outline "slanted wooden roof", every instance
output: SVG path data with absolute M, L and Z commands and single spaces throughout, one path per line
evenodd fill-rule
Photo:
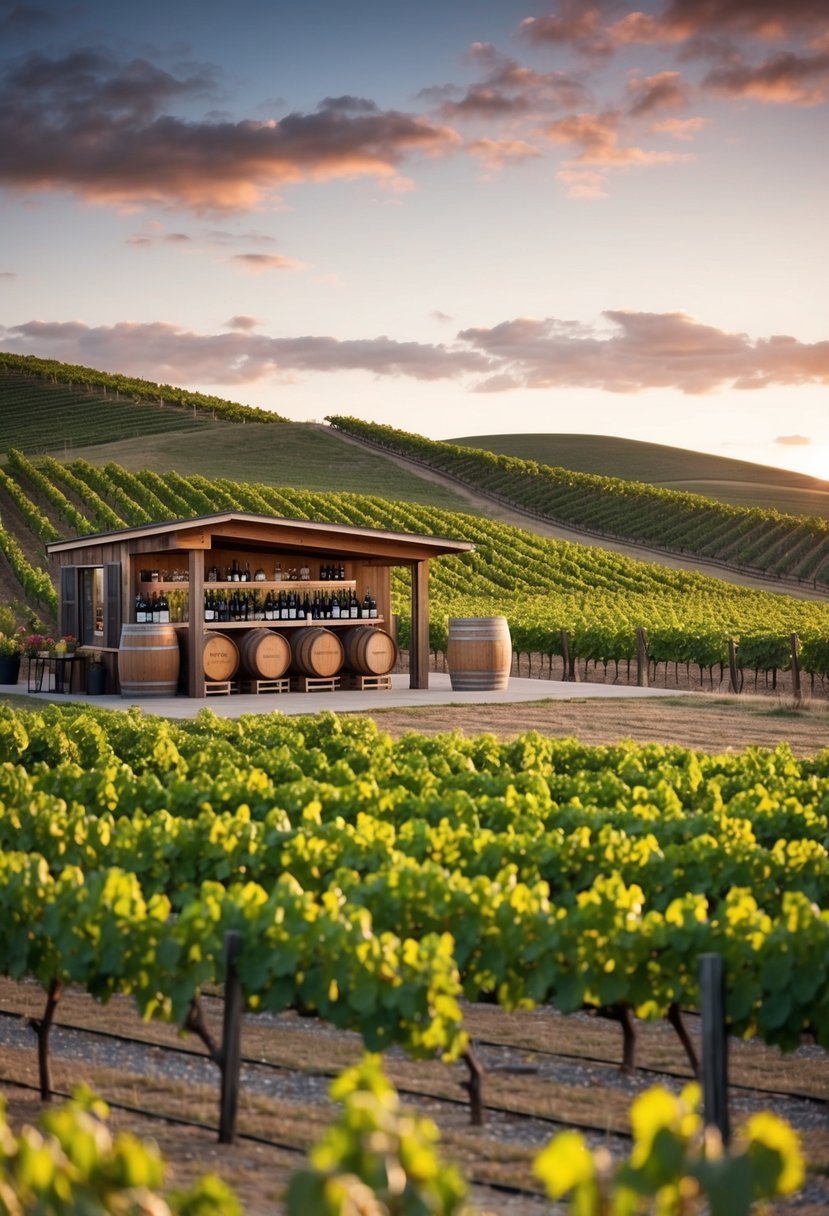
M 147 551 L 147 542 L 157 541 L 157 549 L 176 550 L 271 546 L 285 550 L 323 553 L 332 550 L 345 556 L 385 558 L 391 561 L 417 561 L 445 554 L 473 551 L 474 545 L 467 541 L 405 533 L 342 524 L 290 519 L 238 512 L 228 511 L 182 520 L 175 520 L 96 533 L 48 543 L 46 547 L 50 554 L 78 551 L 111 543 L 134 542 L 137 548 Z

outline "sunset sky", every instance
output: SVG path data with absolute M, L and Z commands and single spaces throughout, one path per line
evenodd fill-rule
M 824 0 L 659 0 L 647 4 L 463 0 L 286 4 L 278 0 L 6 3 L 0 2 L 0 347 L 174 383 L 274 409 L 298 422 L 346 412 L 439 437 L 496 432 L 559 431 L 621 435 L 789 467 L 829 478 L 829 7 Z

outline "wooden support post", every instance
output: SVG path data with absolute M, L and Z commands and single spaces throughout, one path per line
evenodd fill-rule
M 643 626 L 638 626 L 636 630 L 637 666 L 637 687 L 649 687 L 649 679 L 647 645 L 647 633 Z
M 801 671 L 799 657 L 799 647 L 798 636 L 795 632 L 790 635 L 791 659 L 791 668 L 793 691 L 793 695 L 795 700 L 798 705 L 802 703 Z
M 728 645 L 730 684 L 731 690 L 734 694 L 738 694 L 741 690 L 741 682 L 738 678 L 738 674 L 736 654 L 737 645 L 734 639 L 728 639 Z
M 411 635 L 409 659 L 410 677 L 410 687 L 416 689 L 429 689 L 429 563 L 426 559 L 412 563 L 412 590 Z
M 219 1143 L 232 1145 L 235 1141 L 235 1130 L 240 1081 L 241 1047 L 241 1032 L 243 1005 L 243 996 L 237 966 L 242 944 L 242 935 L 237 931 L 228 931 L 225 936 L 225 991 L 222 1046 Z
M 700 955 L 701 1016 L 702 1020 L 702 1075 L 705 1124 L 716 1126 L 720 1133 L 723 1145 L 727 1147 L 730 1135 L 727 1095 L 727 1075 L 728 1069 L 725 1006 L 725 978 L 722 956 L 713 952 Z
M 195 698 L 205 698 L 204 647 L 205 632 L 203 607 L 204 599 L 204 550 L 192 548 L 189 552 L 189 600 L 187 642 L 188 674 L 188 696 Z

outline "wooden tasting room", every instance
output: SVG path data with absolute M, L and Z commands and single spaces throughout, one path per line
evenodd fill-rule
M 97 651 L 107 669 L 107 691 L 137 696 L 174 695 L 177 691 L 198 699 L 215 693 L 388 687 L 397 652 L 390 604 L 390 573 L 393 566 L 409 567 L 412 574 L 410 688 L 428 689 L 429 631 L 429 561 L 436 556 L 473 550 L 469 542 L 359 527 L 227 512 L 197 518 L 145 525 L 53 542 L 46 547 L 59 567 L 60 632 L 77 638 L 87 654 Z

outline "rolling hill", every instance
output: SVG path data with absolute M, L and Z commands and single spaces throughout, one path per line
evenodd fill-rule
M 418 434 L 348 416 L 331 415 L 327 421 L 347 435 L 381 451 L 392 453 L 418 466 L 437 471 L 461 485 L 472 487 L 499 503 L 507 503 L 533 517 L 574 528 L 596 541 L 626 539 L 655 553 L 693 555 L 729 569 L 768 575 L 829 590 L 829 521 L 819 516 L 781 512 L 768 506 L 760 508 L 727 504 L 705 496 L 602 474 L 586 473 L 476 448 L 432 440 Z
M 550 466 L 644 482 L 665 488 L 700 494 L 725 502 L 739 505 L 769 507 L 788 513 L 817 515 L 829 519 L 829 482 L 791 471 L 669 446 L 610 436 L 545 433 L 527 433 L 454 437 L 445 442 L 539 462 Z

